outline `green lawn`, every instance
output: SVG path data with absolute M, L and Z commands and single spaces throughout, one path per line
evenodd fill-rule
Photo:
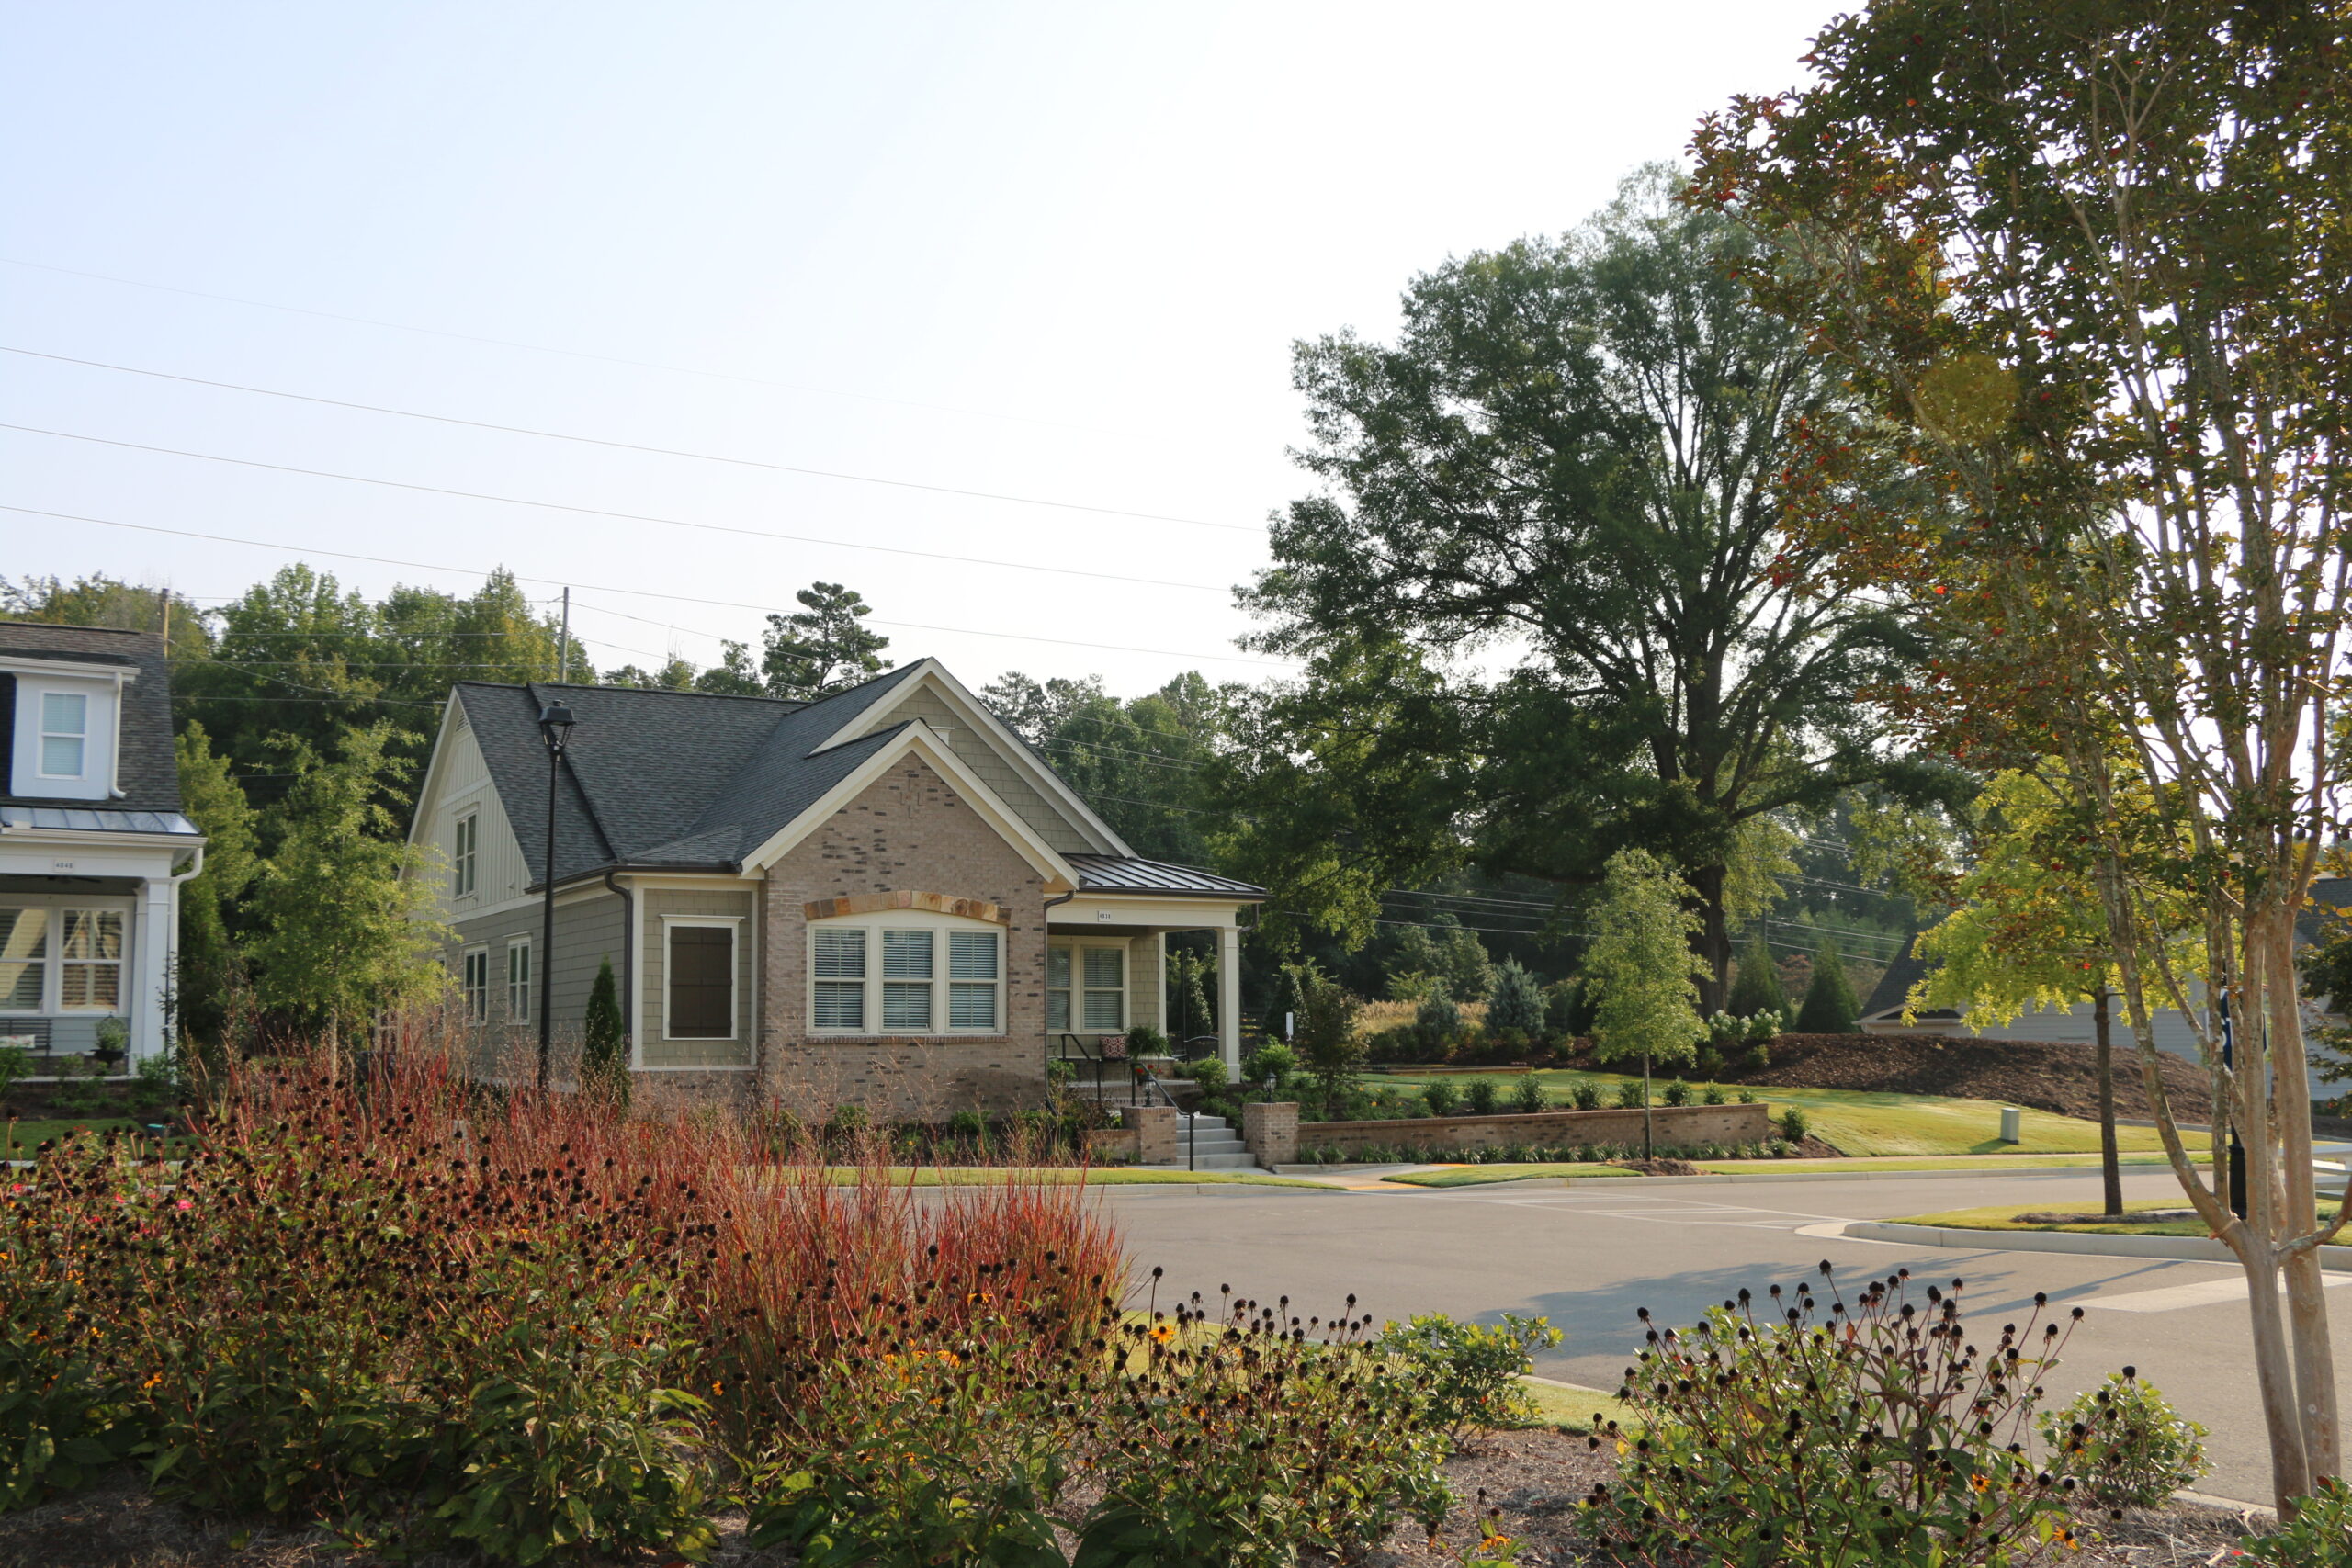
M 142 1122 L 128 1118 L 97 1118 L 84 1120 L 24 1120 L 0 1122 L 0 1157 L 27 1158 L 43 1142 L 60 1138 L 76 1128 L 97 1132 L 114 1129 L 131 1131 L 143 1127 Z
M 1578 1434 L 1596 1431 L 1613 1419 L 1625 1432 L 1638 1432 L 1641 1425 L 1630 1407 L 1607 1393 L 1529 1380 L 1524 1384 L 1538 1411 L 1532 1425 Z
M 2195 1218 L 2138 1224 L 2093 1223 L 2064 1224 L 2021 1223 L 2017 1216 L 2028 1213 L 2068 1212 L 2097 1207 L 2095 1202 L 2079 1205 L 2056 1205 L 2046 1202 L 2035 1204 L 1990 1206 L 1902 1217 L 1890 1223 L 1973 1230 L 2200 1237 L 2212 1235 L 2203 1221 Z M 2187 1208 L 2185 1198 L 2126 1201 L 2127 1212 Z M 2333 1218 L 2336 1206 L 2324 1201 L 2317 1210 L 2322 1218 Z
M 2011 1145 L 1998 1140 L 2001 1105 L 1992 1101 L 1869 1091 L 1772 1088 L 1757 1090 L 1776 1117 L 1791 1105 L 1804 1109 L 1811 1132 L 1849 1156 L 2094 1153 L 2098 1149 L 2098 1123 L 2026 1109 L 2020 1143 Z M 1575 1082 L 1589 1080 L 1601 1087 L 1603 1107 L 1612 1105 L 1623 1076 L 1545 1069 L 1536 1074 L 1556 1108 Z M 1420 1084 L 1440 1077 L 1460 1089 L 1484 1076 L 1511 1086 L 1523 1075 L 1500 1069 L 1493 1074 L 1415 1074 L 1408 1071 L 1381 1076 L 1383 1083 Z M 2162 1147 L 2154 1128 L 2123 1128 L 2119 1131 L 2119 1146 L 2129 1151 L 2154 1151 Z M 1311 1130 L 1302 1127 L 1302 1142 L 1312 1142 Z
M 1750 1172 L 1826 1173 L 1860 1177 L 1873 1171 L 1974 1171 L 2013 1169 L 2097 1169 L 2100 1162 L 2098 1154 L 2083 1155 L 1998 1155 L 1873 1158 L 1866 1163 L 1849 1160 L 1700 1161 L 1701 1168 L 1712 1172 Z M 2162 1152 L 2120 1154 L 2118 1163 L 2128 1169 L 2167 1169 L 2167 1162 Z

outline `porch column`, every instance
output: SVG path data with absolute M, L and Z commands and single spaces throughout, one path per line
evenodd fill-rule
M 1241 1018 L 1238 931 L 1235 925 L 1218 927 L 1218 986 L 1217 1020 L 1220 1051 L 1230 1078 L 1238 1080 L 1240 1070 Z
M 129 1047 L 132 1062 L 164 1055 L 170 1043 L 166 1037 L 164 999 L 170 984 L 176 886 L 167 876 L 145 878 L 134 917 L 124 991 L 120 1000 L 130 1035 Z

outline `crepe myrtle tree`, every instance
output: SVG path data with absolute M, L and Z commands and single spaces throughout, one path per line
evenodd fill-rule
M 2316 1224 L 2305 1046 L 2294 964 L 2295 928 L 2326 846 L 2343 837 L 2345 623 L 2352 576 L 2346 486 L 2352 431 L 2352 337 L 2344 331 L 2342 278 L 2352 270 L 2352 152 L 2342 10 L 2188 0 L 1947 0 L 1875 6 L 1835 19 L 1815 41 L 1806 87 L 1736 102 L 1700 128 L 1693 200 L 1774 237 L 1746 281 L 1854 392 L 1855 409 L 1823 408 L 1783 468 L 1783 520 L 1812 592 L 1907 603 L 1932 614 L 1940 643 L 1932 665 L 1879 694 L 1935 744 L 1988 771 L 2039 758 L 2082 853 L 2162 1141 L 2184 1192 L 2245 1271 L 2254 1359 L 2281 1512 L 2343 1469 L 2335 1371 L 2318 1251 L 2350 1216 Z M 2165 1006 L 2189 1020 L 2245 1151 L 2245 1216 L 2195 1164 L 2159 1076 L 2151 1018 Z M 2176 909 L 2190 908 L 2206 985 L 2175 957 Z M 2152 810 L 2129 808 L 2134 780 L 2145 780 Z M 2225 1009 L 2236 1055 L 2219 1061 Z
M 1740 825 L 1756 817 L 1816 807 L 1858 784 L 1926 791 L 1941 776 L 1904 758 L 1857 692 L 1900 677 L 1921 645 L 1879 596 L 1802 592 L 1825 545 L 1792 543 L 1782 529 L 1777 482 L 1798 430 L 1842 399 L 1841 378 L 1808 353 L 1801 333 L 1756 307 L 1733 275 L 1759 247 L 1737 222 L 1675 205 L 1676 173 L 1654 166 L 1631 175 L 1611 205 L 1576 233 L 1470 254 L 1412 280 L 1397 341 L 1384 345 L 1344 333 L 1298 345 L 1294 381 L 1306 399 L 1309 437 L 1298 459 L 1319 486 L 1273 522 L 1271 566 L 1242 596 L 1265 624 L 1254 645 L 1307 660 L 1304 680 L 1269 694 L 1264 747 L 1237 746 L 1225 799 L 1240 858 L 1321 925 L 1361 934 L 1380 889 L 1420 886 L 1461 861 L 1589 891 L 1617 847 L 1641 843 L 1679 867 L 1690 886 L 1707 1004 L 1721 1007 L 1733 955 L 1724 881 Z

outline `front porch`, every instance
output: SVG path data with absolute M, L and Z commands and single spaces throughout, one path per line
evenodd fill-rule
M 1047 903 L 1046 1032 L 1050 1043 L 1068 1034 L 1093 1040 L 1146 1025 L 1167 1036 L 1179 1056 L 1216 1055 L 1233 1078 L 1239 1076 L 1241 1047 L 1239 934 L 1242 912 L 1262 899 L 1264 891 L 1210 872 L 1123 857 L 1073 854 L 1067 857 L 1080 874 L 1080 886 L 1063 898 Z M 1213 1021 L 1184 1017 L 1180 997 L 1172 1017 L 1167 985 L 1168 937 L 1183 932 L 1205 932 L 1213 937 L 1216 984 Z
M 201 866 L 200 840 L 185 818 L 174 813 L 10 807 L 0 807 L 0 1043 L 25 1050 L 35 1078 L 85 1076 L 95 1066 L 106 1077 L 124 1077 L 141 1060 L 164 1055 L 172 1039 L 172 972 L 178 885 Z

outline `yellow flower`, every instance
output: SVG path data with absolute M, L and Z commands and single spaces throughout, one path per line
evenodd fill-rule
M 1150 1337 L 1156 1343 L 1166 1344 L 1172 1340 L 1175 1336 L 1175 1331 L 1170 1325 L 1160 1325 L 1154 1327 L 1150 1333 Z
M 1972 1474 L 1969 1481 L 1970 1488 L 1980 1494 L 1987 1493 L 1990 1486 L 1989 1479 L 1982 1474 Z

